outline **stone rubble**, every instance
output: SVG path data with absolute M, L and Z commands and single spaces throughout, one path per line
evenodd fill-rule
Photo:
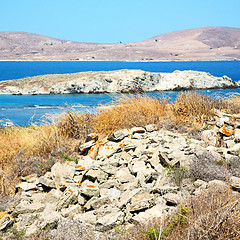
M 216 180 L 207 182 L 199 179 L 185 183 L 174 181 L 169 173 L 169 169 L 185 169 L 190 171 L 193 162 L 204 156 L 213 159 L 216 163 L 233 159 L 240 166 L 239 120 L 239 116 L 232 115 L 227 117 L 219 116 L 214 124 L 218 126 L 211 130 L 205 130 L 202 134 L 202 140 L 191 139 L 187 134 L 174 133 L 164 129 L 158 130 L 155 125 L 149 125 L 144 128 L 136 128 L 119 130 L 101 141 L 96 134 L 90 134 L 84 144 L 79 147 L 79 158 L 78 163 L 71 161 L 61 163 L 57 162 L 44 176 L 39 177 L 35 175 L 23 178 L 21 183 L 16 186 L 17 193 L 15 202 L 9 205 L 7 215 L 0 220 L 0 229 L 2 233 L 12 226 L 26 229 L 26 236 L 33 234 L 39 230 L 49 228 L 53 231 L 68 222 L 86 226 L 92 229 L 94 237 L 98 236 L 118 225 L 129 224 L 135 221 L 144 223 L 154 217 L 163 217 L 190 195 L 196 195 L 216 184 L 224 184 L 224 181 Z M 240 191 L 240 172 L 230 176 L 230 183 L 233 191 Z M 76 239 L 81 239 L 81 233 Z M 65 239 L 69 239 L 67 235 Z

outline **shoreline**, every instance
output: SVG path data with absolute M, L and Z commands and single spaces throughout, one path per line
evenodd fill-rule
M 240 62 L 240 59 L 235 60 L 231 60 L 224 59 L 220 60 L 0 60 L 0 62 L 141 62 L 145 63 L 152 62 L 236 62 L 236 61 Z

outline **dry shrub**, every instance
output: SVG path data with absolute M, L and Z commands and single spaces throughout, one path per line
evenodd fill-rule
M 136 225 L 118 238 L 131 240 L 136 239 L 143 240 L 147 239 L 152 240 L 162 239 L 167 240 L 206 240 L 213 239 L 217 240 L 234 239 L 240 239 L 240 206 L 239 193 L 235 193 L 233 201 L 231 202 L 226 184 L 221 186 L 211 186 L 208 191 L 204 191 L 201 195 L 191 196 L 187 201 L 184 206 L 187 211 L 186 219 L 180 213 L 180 211 L 176 214 L 169 216 L 162 221 L 162 219 L 155 219 L 143 225 Z M 161 228 L 161 239 L 158 234 Z M 175 219 L 181 219 L 177 223 Z M 179 209 L 183 208 L 179 205 Z M 186 223 L 182 223 L 186 220 Z M 171 224 L 175 222 L 177 224 Z
M 228 97 L 223 99 L 223 100 L 225 104 L 225 110 L 227 113 L 234 114 L 239 114 L 240 112 L 240 95 L 234 94 Z
M 20 176 L 24 176 L 35 172 L 38 170 L 38 166 L 45 162 L 49 157 L 52 154 L 57 151 L 66 151 L 73 148 L 72 142 L 64 136 L 60 135 L 57 129 L 54 125 L 50 126 L 33 126 L 27 127 L 19 127 L 1 128 L 0 135 L 0 144 L 1 148 L 0 155 L 0 194 L 11 194 Z
M 94 123 L 93 129 L 97 132 L 106 135 L 116 130 L 126 128 L 130 128 L 136 126 L 144 126 L 148 124 L 159 124 L 162 119 L 167 116 L 169 105 L 167 102 L 166 98 L 163 97 L 160 99 L 152 97 L 137 95 L 133 96 L 129 96 L 123 95 L 120 99 L 116 100 L 112 106 L 106 109 L 100 111 L 94 118 Z
M 202 123 L 203 121 L 212 119 L 214 116 L 214 111 L 212 111 L 216 108 L 219 108 L 223 104 L 221 100 L 216 100 L 205 95 L 201 94 L 197 92 L 181 92 L 177 97 L 176 99 L 173 107 L 176 118 L 177 116 L 177 121 L 182 122 L 190 122 L 194 125 L 195 124 Z
M 77 113 L 79 112 L 69 111 L 69 110 L 61 116 L 59 120 L 57 125 L 58 127 L 58 131 L 62 136 L 66 136 L 70 138 L 78 139 L 82 140 L 86 138 L 87 135 L 93 131 L 92 127 L 93 123 L 94 114 L 87 113 L 83 114 Z

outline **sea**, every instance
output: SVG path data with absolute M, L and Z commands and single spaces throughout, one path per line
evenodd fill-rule
M 93 71 L 108 71 L 124 69 L 139 69 L 151 72 L 172 72 L 176 70 L 192 70 L 208 72 L 215 76 L 221 76 L 226 75 L 235 81 L 240 81 L 240 61 L 213 61 L 169 62 L 137 62 L 115 61 L 0 61 L 0 81 L 10 80 L 46 74 L 60 74 Z M 56 121 L 56 116 L 58 116 L 66 111 L 89 112 L 98 112 L 100 106 L 109 105 L 122 95 L 116 94 L 70 94 L 68 95 L 0 95 L 0 126 L 8 126 L 10 125 L 25 126 L 33 124 L 46 124 L 52 121 Z M 240 94 L 240 88 L 236 89 L 203 90 L 199 92 L 215 98 L 229 96 L 232 94 Z M 149 96 L 160 97 L 163 95 L 173 102 L 176 98 L 179 92 L 156 92 L 152 93 L 144 93 Z

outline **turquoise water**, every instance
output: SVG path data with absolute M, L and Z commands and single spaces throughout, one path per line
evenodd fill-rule
M 77 62 L 0 62 L 0 81 L 10 79 L 16 79 L 29 76 L 34 76 L 44 74 L 56 74 L 89 71 L 103 71 L 125 69 L 140 69 L 152 72 L 172 72 L 176 70 L 194 70 L 210 72 L 212 75 L 219 76 L 227 75 L 236 81 L 240 79 L 240 61 L 224 62 L 81 62 L 75 61 Z M 120 96 L 117 94 L 79 94 L 77 95 L 23 95 L 19 96 L 7 95 L 0 95 L 0 121 L 3 120 L 0 124 L 5 125 L 7 118 L 16 125 L 28 125 L 34 122 L 38 122 L 46 118 L 46 114 L 53 114 L 60 113 L 69 108 L 84 112 L 96 112 L 96 107 L 102 104 L 110 104 L 116 98 Z M 240 93 L 240 89 L 230 89 L 228 90 L 212 90 L 200 91 L 203 93 L 215 97 L 221 96 L 222 97 L 227 96 L 233 93 Z M 178 92 L 166 92 L 165 94 L 168 96 L 170 101 L 174 101 Z M 159 97 L 159 92 L 149 93 L 147 95 L 155 96 Z

